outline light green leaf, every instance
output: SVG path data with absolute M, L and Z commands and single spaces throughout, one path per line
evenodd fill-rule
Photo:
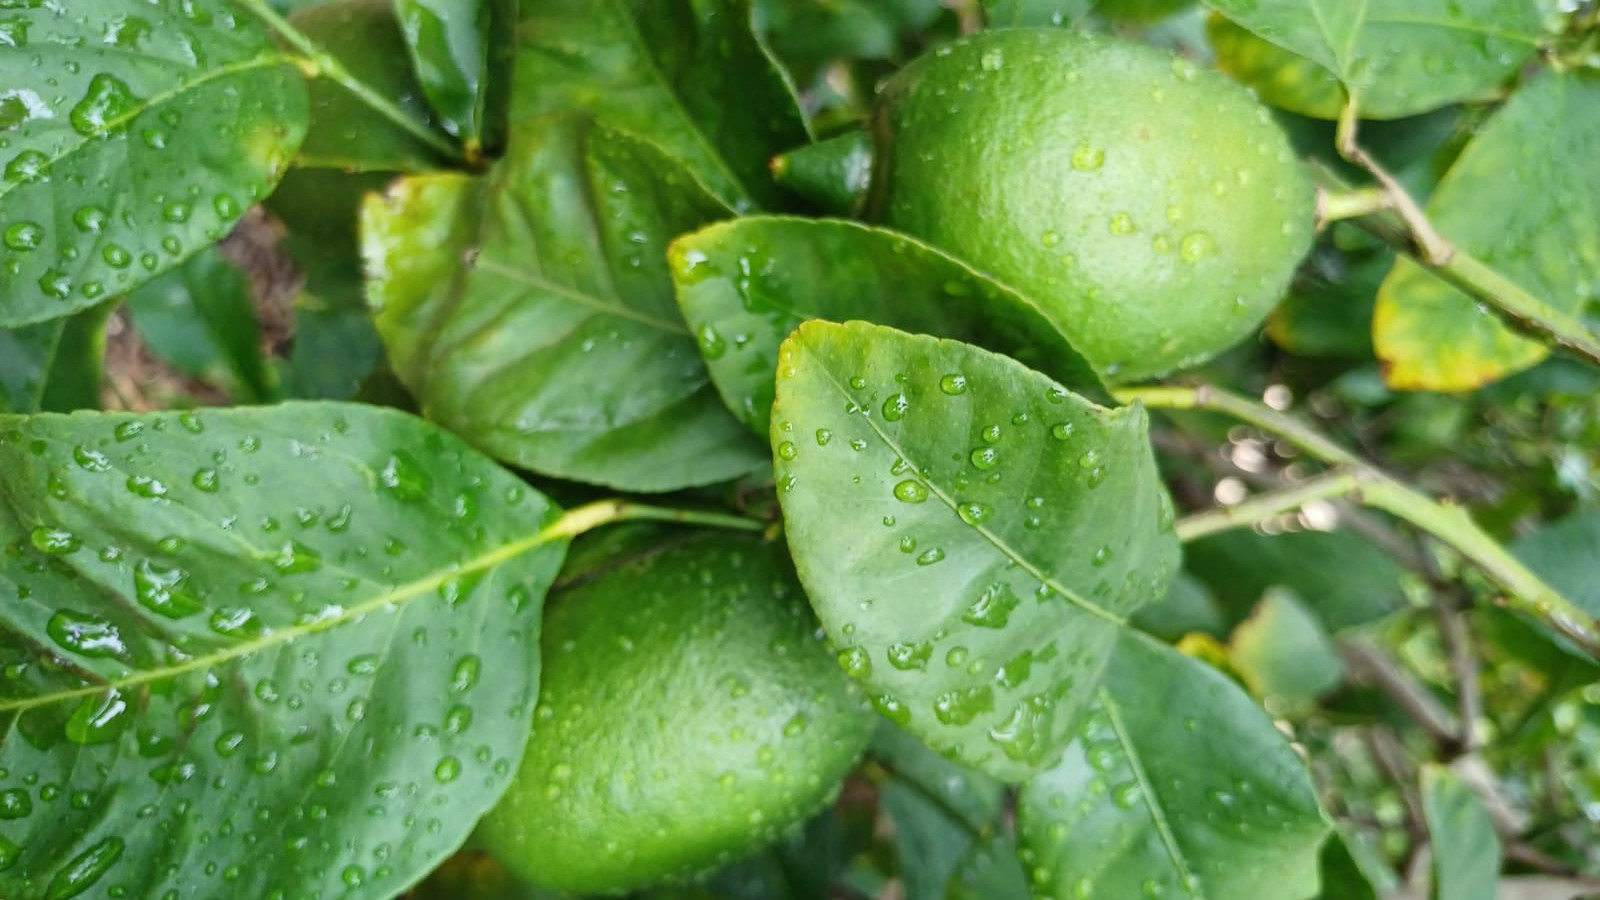
M 1229 660 L 1255 696 L 1263 699 L 1268 709 L 1279 715 L 1302 713 L 1314 708 L 1317 699 L 1337 687 L 1343 678 L 1343 667 L 1335 647 L 1319 622 L 1300 599 L 1291 592 L 1280 588 L 1268 591 L 1251 616 L 1235 629 L 1229 640 Z
M 176 414 L 0 417 L 0 596 L 0 662 L 10 677 L 0 681 L 0 794 L 25 814 L 0 821 L 0 895 L 12 897 L 116 896 L 391 897 L 408 887 L 456 848 L 509 782 L 526 742 L 538 682 L 541 599 L 560 565 L 565 541 L 551 526 L 559 510 L 456 439 L 412 417 L 371 407 L 292 403 L 265 409 Z
M 1206 21 L 1206 35 L 1217 56 L 1217 66 L 1232 79 L 1254 90 L 1264 103 L 1302 115 L 1325 119 L 1337 119 L 1346 99 L 1344 88 L 1331 71 L 1270 41 L 1264 39 L 1222 15 L 1212 13 Z
M 114 304 L 103 304 L 73 315 L 15 329 L 0 328 L 0 412 L 27 413 L 44 411 L 61 412 L 98 408 L 105 343 L 105 325 Z
M 213 248 L 208 248 L 129 295 L 127 303 L 134 324 L 146 345 L 158 356 L 186 375 L 212 383 L 241 403 L 266 402 L 276 397 L 278 391 L 263 352 L 251 285 L 247 277 Z
M 507 156 L 481 182 L 457 176 L 433 176 L 402 181 L 386 197 L 370 199 L 364 211 L 365 254 L 379 329 L 398 375 L 415 394 L 427 415 L 503 460 L 539 473 L 638 491 L 663 491 L 731 479 L 755 469 L 766 459 L 762 448 L 721 405 L 674 301 L 665 252 L 669 239 L 729 213 L 680 168 L 648 145 L 573 116 L 526 122 L 513 132 Z
M 1547 70 L 1519 90 L 1465 149 L 1431 197 L 1425 212 L 1443 236 L 1548 304 L 1568 313 L 1579 313 L 1600 294 L 1600 170 L 1589 163 L 1600 157 L 1600 77 Z M 1515 334 L 1487 309 L 1409 260 L 1401 259 L 1380 290 L 1373 328 L 1375 346 L 1391 387 L 1448 391 L 1470 390 L 1538 363 L 1550 353 L 1542 343 Z
M 1019 832 L 1024 864 L 1036 873 L 1035 893 L 1052 896 L 1131 897 L 1156 895 L 1204 900 L 1300 900 L 1317 892 L 1319 848 L 1329 831 L 1303 763 L 1268 716 L 1226 677 L 1210 667 L 1133 632 L 1124 632 L 1081 732 L 1059 764 L 1024 786 L 1019 799 Z
M 517 0 L 394 0 L 408 48 L 421 85 L 446 131 L 474 147 L 494 143 L 503 125 L 503 108 L 498 108 L 498 96 L 510 74 L 510 49 L 517 13 Z
M 1422 804 L 1430 839 L 1433 867 L 1432 900 L 1495 900 L 1501 865 L 1501 846 L 1490 816 L 1479 797 L 1447 768 L 1429 763 L 1423 767 L 1421 775 Z
M 265 29 L 227 0 L 203 0 L 155 5 L 129 0 L 85 0 L 69 3 L 12 2 L 0 27 L 0 131 L 5 135 L 0 157 L 0 326 L 13 327 L 69 314 L 136 287 L 217 239 L 276 182 L 305 133 L 307 109 L 304 81 L 288 56 L 276 48 Z
M 1544 23 L 1534 0 L 1205 0 L 1212 8 L 1260 37 L 1323 66 L 1342 82 L 1365 119 L 1388 119 L 1412 115 L 1458 101 L 1481 98 L 1517 72 L 1536 51 Z
M 1005 780 L 1020 780 L 1054 761 L 1070 737 L 1127 614 L 1161 595 L 1178 559 L 1170 501 L 1156 476 L 1142 407 L 1105 410 L 1012 360 L 963 344 L 907 334 L 864 323 L 808 322 L 781 349 L 772 432 L 786 530 L 801 578 L 846 671 L 867 686 L 881 712 L 943 754 Z
M 782 202 L 766 168 L 769 158 L 806 141 L 808 136 L 791 88 L 752 31 L 749 0 L 660 0 L 644 3 L 626 0 L 544 0 L 523 5 L 510 113 L 513 127 L 541 114 L 575 110 L 590 111 L 607 124 L 650 140 L 681 161 L 723 201 L 739 209 Z
M 778 346 L 803 320 L 868 320 L 914 332 L 969 341 L 1012 357 L 1095 399 L 1106 399 L 1105 389 L 1090 365 L 1030 301 L 931 246 L 888 230 L 845 221 L 756 216 L 720 223 L 674 241 L 670 253 L 679 304 L 697 339 L 718 390 L 735 415 L 762 434 L 768 430 Z

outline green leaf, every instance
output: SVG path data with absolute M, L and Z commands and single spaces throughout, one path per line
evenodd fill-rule
M 917 738 L 885 721 L 878 729 L 870 749 L 871 755 L 902 781 L 912 785 L 961 823 L 965 830 L 975 832 L 991 827 L 999 816 L 1004 802 L 1005 786 L 984 774 L 951 761 L 935 753 Z
M 1348 838 L 1337 830 L 1324 842 L 1319 863 L 1321 893 L 1317 895 L 1320 900 L 1380 900 L 1378 893 L 1368 876 L 1362 869 L 1348 845 Z
M 1371 323 L 1379 287 L 1394 265 L 1395 253 L 1385 248 L 1343 253 L 1331 247 L 1322 247 L 1303 265 L 1286 297 L 1273 311 L 1266 326 L 1266 333 L 1277 345 L 1297 355 L 1369 360 L 1373 357 Z
M 0 413 L 62 412 L 98 407 L 105 342 L 105 326 L 114 304 L 103 304 L 73 315 L 15 329 L 0 329 Z
M 801 75 L 802 82 L 824 64 L 835 59 L 890 59 L 899 55 L 905 38 L 931 25 L 944 8 L 940 0 L 754 0 L 754 12 L 758 30 L 772 46 L 776 54 Z
M 127 303 L 134 323 L 146 345 L 158 356 L 186 375 L 212 383 L 242 403 L 263 403 L 275 398 L 278 390 L 263 353 L 251 286 L 247 277 L 213 248 L 208 248 L 127 296 Z
M 526 741 L 537 683 L 541 600 L 560 564 L 565 540 L 551 528 L 559 509 L 456 439 L 412 417 L 371 407 L 293 404 L 263 409 L 179 414 L 0 417 L 0 593 L 8 597 L 0 622 L 0 791 L 27 814 L 0 822 L 1 895 L 20 897 L 208 895 L 259 897 L 392 896 L 421 877 L 459 844 L 508 783 Z
M 1426 214 L 1443 236 L 1551 306 L 1577 314 L 1600 293 L 1593 273 L 1600 270 L 1600 172 L 1588 162 L 1600 157 L 1600 78 L 1547 70 L 1519 90 L 1464 150 L 1427 203 Z M 1449 391 L 1470 390 L 1538 363 L 1550 353 L 1545 344 L 1520 336 L 1471 298 L 1409 260 L 1401 259 L 1380 289 L 1373 327 L 1375 345 L 1391 387 Z
M 1071 25 L 1086 17 L 1096 5 L 1096 0 L 983 0 L 983 7 L 989 27 L 1006 27 L 1059 25 Z
M 365 303 L 363 275 L 359 259 L 347 254 L 342 246 L 294 233 L 281 245 L 294 259 L 305 278 L 302 288 L 294 303 L 294 339 L 288 360 L 283 363 L 281 375 L 287 393 L 297 398 L 339 400 L 355 397 L 383 361 L 383 347 Z
M 289 56 L 276 49 L 265 29 L 226 0 L 197 0 L 153 6 L 128 0 L 88 0 L 65 4 L 13 1 L 0 28 L 0 129 L 5 135 L 0 157 L 0 327 L 15 327 L 73 313 L 135 287 L 219 238 L 275 183 L 306 132 L 307 107 L 304 83 Z
M 1104 410 L 1012 360 L 963 344 L 907 334 L 864 323 L 808 322 L 782 347 L 772 433 L 786 530 L 800 576 L 846 671 L 866 685 L 881 712 L 943 754 L 1005 780 L 1020 780 L 1053 762 L 1070 737 L 1127 614 L 1162 593 L 1178 558 L 1170 501 L 1156 476 L 1142 407 Z
M 1346 99 L 1343 87 L 1331 71 L 1308 59 L 1260 37 L 1221 15 L 1212 12 L 1206 23 L 1206 34 L 1217 57 L 1217 66 L 1232 79 L 1254 90 L 1264 103 L 1302 115 L 1325 119 L 1337 119 Z
M 1586 510 L 1555 522 L 1546 524 L 1512 544 L 1513 551 L 1519 559 L 1558 592 L 1592 615 L 1600 616 L 1600 565 L 1596 559 L 1596 549 L 1600 547 L 1600 510 Z
M 1537 5 L 1529 0 L 1384 0 L 1380 3 L 1343 0 L 1205 0 L 1212 8 L 1260 37 L 1326 68 L 1345 86 L 1364 118 L 1387 119 L 1413 115 L 1457 101 L 1482 98 L 1519 70 L 1536 52 L 1543 25 Z
M 830 214 L 846 216 L 857 210 L 865 198 L 870 181 L 872 149 L 870 139 L 865 131 L 859 128 L 853 128 L 843 134 L 791 150 L 771 159 L 770 168 L 774 182 L 796 195 L 813 203 Z
M 503 83 L 510 75 L 510 47 L 517 14 L 517 0 L 394 0 L 404 30 L 407 47 L 422 86 L 445 131 L 474 147 L 495 143 L 502 128 L 503 109 L 496 109 Z
M 779 344 L 803 321 L 867 319 L 910 331 L 970 341 L 1006 354 L 1095 399 L 1106 399 L 1105 389 L 1089 364 L 1030 301 L 927 244 L 894 232 L 846 221 L 756 217 L 723 222 L 674 241 L 670 253 L 679 304 L 696 337 L 719 393 L 739 418 L 762 434 L 768 429 Z
M 1229 660 L 1255 696 L 1263 699 L 1269 710 L 1279 715 L 1302 714 L 1314 708 L 1317 699 L 1337 687 L 1343 678 L 1343 667 L 1335 647 L 1317 619 L 1292 592 L 1280 588 L 1269 590 L 1252 615 L 1235 629 L 1229 641 Z
M 1430 839 L 1433 867 L 1432 900 L 1494 900 L 1501 867 L 1501 846 L 1490 816 L 1479 797 L 1448 769 L 1429 763 L 1423 767 L 1421 775 L 1422 804 Z
M 1027 876 L 1018 858 L 1015 842 L 1011 837 L 996 835 L 977 842 L 961 862 L 949 885 L 947 900 L 1027 900 L 1030 896 Z
M 415 393 L 427 415 L 504 461 L 544 474 L 638 491 L 661 491 L 728 480 L 761 466 L 766 454 L 720 403 L 674 301 L 664 248 L 672 237 L 728 214 L 689 175 L 649 145 L 573 117 L 551 117 L 514 129 L 507 156 L 481 182 L 452 175 L 408 179 L 364 208 L 365 253 L 379 329 L 400 379 Z
M 1133 632 L 1124 632 L 1080 735 L 1057 766 L 1024 785 L 1019 798 L 1019 830 L 1023 861 L 1035 874 L 1035 892 L 1052 896 L 1235 898 L 1297 900 L 1316 894 L 1318 850 L 1329 830 L 1304 765 L 1268 716 L 1228 679 L 1210 667 Z
M 1270 536 L 1238 529 L 1197 540 L 1185 546 L 1185 568 L 1212 588 L 1232 623 L 1245 618 L 1271 586 L 1290 588 L 1329 631 L 1338 631 L 1378 620 L 1402 607 L 1400 580 L 1403 570 L 1390 556 L 1348 531 L 1300 531 Z
M 1172 581 L 1164 598 L 1137 610 L 1132 618 L 1133 624 L 1142 630 L 1167 641 L 1176 641 L 1191 633 L 1200 633 L 1220 637 L 1227 629 L 1221 609 L 1211 591 L 1206 585 L 1187 572 L 1181 570 Z
M 544 113 L 574 110 L 590 111 L 607 124 L 649 139 L 681 161 L 723 201 L 739 209 L 782 202 L 767 170 L 768 159 L 809 139 L 791 88 L 753 32 L 748 0 L 657 0 L 645 3 L 622 0 L 543 0 L 523 5 L 510 114 L 513 127 Z

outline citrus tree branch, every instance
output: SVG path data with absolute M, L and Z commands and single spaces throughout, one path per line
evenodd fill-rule
M 467 161 L 461 148 L 423 123 L 356 77 L 338 61 L 261 0 L 234 0 L 237 4 L 262 21 L 295 50 L 303 55 L 308 75 L 325 78 L 338 84 L 375 112 L 454 162 L 462 163 Z
M 1115 392 L 1122 402 L 1142 402 L 1146 407 L 1174 410 L 1207 410 L 1221 413 L 1274 434 L 1294 444 L 1313 457 L 1355 474 L 1357 483 L 1344 493 L 1365 505 L 1388 513 L 1427 533 L 1471 562 L 1502 592 L 1502 602 L 1511 609 L 1545 624 L 1596 658 L 1600 658 L 1600 624 L 1532 572 L 1476 524 L 1464 509 L 1432 498 L 1408 486 L 1357 457 L 1300 420 L 1215 387 L 1214 386 L 1131 388 Z
M 556 537 L 573 537 L 598 527 L 625 521 L 654 521 L 700 525 L 749 532 L 759 532 L 765 529 L 765 523 L 739 516 L 716 512 L 655 507 L 616 499 L 608 499 L 576 507 L 566 512 L 550 526 L 549 533 Z
M 1358 470 L 1335 470 L 1328 473 L 1276 490 L 1261 494 L 1234 505 L 1217 507 L 1184 517 L 1176 523 L 1175 530 L 1180 541 L 1188 542 L 1226 530 L 1254 525 L 1283 514 L 1297 510 L 1311 502 L 1350 495 L 1358 490 L 1362 476 Z
M 1373 202 L 1359 191 L 1326 193 L 1320 196 L 1344 198 L 1333 210 L 1334 214 L 1355 211 L 1343 216 L 1415 260 L 1436 275 L 1490 309 L 1511 327 L 1600 366 L 1600 337 L 1578 317 L 1551 306 L 1492 267 L 1453 244 L 1440 234 L 1410 193 L 1357 142 L 1358 118 L 1354 104 L 1345 106 L 1336 131 L 1339 154 L 1372 175 L 1387 202 L 1364 211 L 1356 209 L 1357 202 Z

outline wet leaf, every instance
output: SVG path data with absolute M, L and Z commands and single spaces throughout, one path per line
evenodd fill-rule
M 1600 157 L 1600 78 L 1546 70 L 1517 92 L 1465 149 L 1432 196 L 1425 211 L 1442 236 L 1548 304 L 1567 313 L 1578 313 L 1600 293 L 1600 172 L 1587 162 Z M 1470 390 L 1538 363 L 1550 353 L 1543 343 L 1515 334 L 1487 309 L 1411 261 L 1401 259 L 1380 290 L 1373 326 L 1374 342 L 1391 388 L 1447 391 Z
M 1421 777 L 1422 802 L 1432 850 L 1432 900 L 1494 900 L 1501 867 L 1501 846 L 1490 815 L 1477 795 L 1447 768 L 1429 763 L 1423 767 Z
M 495 145 L 503 125 L 503 81 L 509 77 L 512 34 L 515 27 L 517 0 L 394 0 L 410 55 L 427 97 L 438 114 L 442 128 L 471 146 Z
M 73 315 L 14 329 L 0 329 L 0 412 L 27 413 L 44 411 L 59 412 L 98 408 L 105 341 L 105 326 L 113 305 L 103 304 Z
M 538 683 L 541 600 L 561 561 L 565 541 L 545 530 L 560 512 L 510 474 L 418 418 L 370 407 L 295 403 L 266 409 L 173 414 L 0 417 L 0 656 L 0 793 L 25 799 L 30 813 L 0 821 L 0 845 L 10 851 L 0 890 L 7 897 L 127 896 L 394 896 L 452 852 L 509 782 L 523 751 Z
M 592 112 L 603 122 L 651 141 L 682 162 L 721 200 L 739 209 L 782 202 L 766 168 L 769 158 L 806 141 L 808 136 L 790 86 L 752 31 L 749 0 L 659 0 L 643 3 L 620 0 L 544 0 L 522 6 L 510 116 L 514 127 L 543 113 L 577 110 Z
M 1207 19 L 1206 34 L 1217 56 L 1217 66 L 1231 78 L 1255 91 L 1264 103 L 1302 115 L 1325 119 L 1337 119 L 1345 101 L 1344 88 L 1332 72 L 1308 59 L 1260 37 L 1221 15 L 1214 13 Z
M 525 122 L 513 132 L 508 155 L 481 181 L 453 175 L 407 179 L 365 208 L 365 253 L 378 325 L 397 372 L 432 418 L 508 463 L 549 475 L 640 491 L 662 491 L 732 479 L 762 465 L 765 452 L 721 405 L 674 301 L 665 245 L 674 236 L 729 214 L 679 167 L 645 143 L 572 117 Z
M 1170 501 L 1156 476 L 1142 408 L 1099 408 L 1009 359 L 963 344 L 907 334 L 863 323 L 808 322 L 781 349 L 772 431 L 786 530 L 801 578 L 845 669 L 868 688 L 882 713 L 944 755 L 1005 780 L 1018 781 L 1054 762 L 1073 731 L 1127 614 L 1162 595 L 1178 559 Z
M 910 331 L 974 342 L 994 351 L 1001 351 L 1093 398 L 1105 399 L 1105 389 L 1091 367 L 1032 302 L 929 245 L 888 230 L 845 221 L 754 216 L 721 223 L 674 241 L 670 253 L 680 306 L 723 399 L 739 418 L 762 434 L 767 433 L 779 344 L 803 321 L 864 319 Z
M 69 314 L 130 290 L 220 238 L 251 205 L 269 192 L 304 136 L 307 116 L 306 88 L 299 72 L 260 24 L 226 0 L 169 0 L 155 5 L 116 0 L 65 3 L 7 3 L 5 40 L 0 40 L 0 117 L 5 123 L 4 149 L 0 151 L 0 326 L 17 326 Z
M 1232 898 L 1297 900 L 1316 894 L 1319 849 L 1329 831 L 1304 765 L 1270 718 L 1227 678 L 1205 664 L 1132 632 L 1124 632 L 1082 729 L 1060 763 L 1024 786 L 1019 799 L 1019 832 L 1024 864 L 1035 873 L 1035 893 L 1053 896 Z
M 1543 25 L 1539 9 L 1531 0 L 1385 0 L 1381 3 L 1355 3 L 1344 0 L 1205 0 L 1213 9 L 1264 39 L 1322 66 L 1341 81 L 1365 118 L 1386 119 L 1413 115 L 1457 101 L 1482 98 L 1518 71 L 1536 51 Z

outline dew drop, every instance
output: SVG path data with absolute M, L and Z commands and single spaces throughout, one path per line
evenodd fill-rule
M 921 482 L 909 479 L 899 482 L 893 489 L 894 496 L 902 502 L 911 503 L 922 503 L 928 499 L 928 490 Z

